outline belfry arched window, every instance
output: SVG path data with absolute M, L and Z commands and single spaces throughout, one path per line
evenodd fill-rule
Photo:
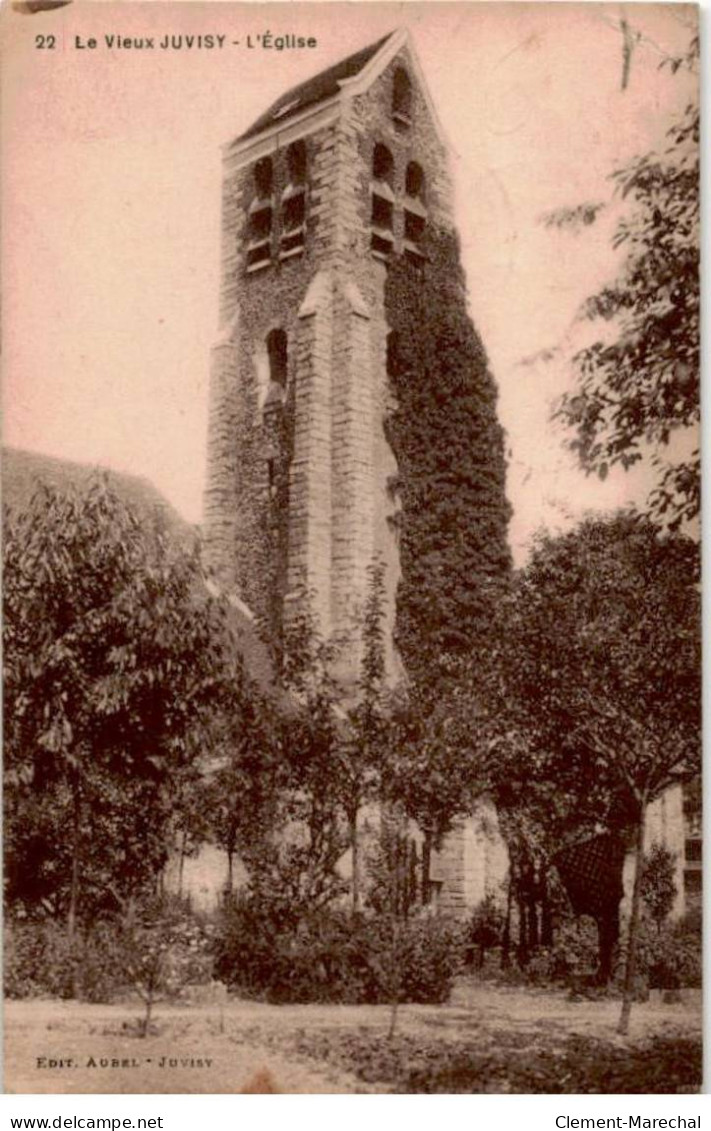
M 285 259 L 302 253 L 305 242 L 306 217 L 307 161 L 306 143 L 302 140 L 297 140 L 287 149 L 287 166 L 288 182 L 282 194 L 280 258 Z
M 427 211 L 425 205 L 425 176 L 422 168 L 416 161 L 411 161 L 407 164 L 405 183 L 404 218 L 404 248 L 406 255 L 419 260 L 423 256 L 422 247 L 427 218 Z
M 270 429 L 275 426 L 281 417 L 282 408 L 284 403 L 288 371 L 288 341 L 286 332 L 279 327 L 269 332 L 266 339 L 266 345 L 268 376 L 267 385 L 262 407 L 262 420 L 265 428 Z
M 269 367 L 269 378 L 270 384 L 275 384 L 284 389 L 287 381 L 288 367 L 288 341 L 286 332 L 280 328 L 271 330 L 266 339 Z
M 257 162 L 254 169 L 254 195 L 249 209 L 247 255 L 247 271 L 256 270 L 269 264 L 271 260 L 271 244 L 273 220 L 273 168 L 271 159 L 267 157 Z
M 392 111 L 393 119 L 400 128 L 406 128 L 410 126 L 412 119 L 412 85 L 407 71 L 399 67 L 395 72 L 393 78 Z
M 377 258 L 387 259 L 393 250 L 394 202 L 393 182 L 394 176 L 394 163 L 392 154 L 385 144 L 376 143 L 373 150 L 371 192 L 371 250 Z

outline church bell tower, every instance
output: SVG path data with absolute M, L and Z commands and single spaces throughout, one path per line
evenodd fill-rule
M 388 482 L 397 469 L 382 426 L 393 396 L 388 384 L 388 326 L 383 296 L 388 265 L 397 255 L 423 262 L 426 227 L 453 228 L 445 143 L 408 33 L 394 32 L 284 94 L 249 129 L 224 149 L 220 335 L 213 351 L 205 519 L 206 558 L 217 579 L 278 631 L 307 591 L 323 636 L 347 632 L 366 592 L 369 565 L 377 558 L 384 563 L 390 629 L 399 569 Z

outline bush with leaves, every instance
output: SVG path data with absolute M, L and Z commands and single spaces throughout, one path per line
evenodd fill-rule
M 505 926 L 505 913 L 500 900 L 494 892 L 488 892 L 473 911 L 467 929 L 468 957 L 472 962 L 476 953 L 478 966 L 483 966 L 486 952 L 501 945 Z
M 80 1000 L 92 1002 L 110 1002 L 125 989 L 119 929 L 112 922 L 101 921 L 70 940 L 63 924 L 51 919 L 39 921 L 6 922 L 4 930 L 4 954 L 3 971 L 5 995 L 9 998 L 46 997 L 69 998 L 76 995 Z
M 391 916 L 347 912 L 342 909 L 326 909 L 293 923 L 249 898 L 239 897 L 223 910 L 216 939 L 215 968 L 218 977 L 241 992 L 275 1002 L 392 1003 L 393 993 L 399 1001 L 436 1002 L 447 1000 L 462 958 L 462 939 L 460 927 L 436 918 L 403 920 L 394 925 Z
M 532 955 L 525 968 L 525 981 L 538 985 L 555 984 L 569 986 L 574 989 L 585 983 L 594 976 L 598 961 L 598 933 L 594 920 L 587 915 L 564 920 L 557 929 L 551 946 L 538 948 Z
M 659 924 L 646 914 L 640 922 L 637 963 L 637 974 L 640 985 L 647 989 L 675 990 L 702 987 L 702 943 L 699 923 L 690 918 Z M 624 944 L 620 947 L 618 971 L 618 984 L 621 980 L 626 948 Z

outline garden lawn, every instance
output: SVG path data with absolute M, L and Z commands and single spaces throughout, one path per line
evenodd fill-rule
M 655 1000 L 634 1006 L 629 1039 L 614 1033 L 620 1005 L 614 1001 L 568 1001 L 564 993 L 497 987 L 463 979 L 447 1006 L 400 1006 L 395 1039 L 388 1040 L 390 1009 L 386 1006 L 273 1005 L 230 999 L 223 1005 L 158 1006 L 155 1017 L 156 1031 L 144 1040 L 136 1035 L 137 1004 L 96 1005 L 40 1000 L 7 1002 L 5 1012 L 5 1087 L 8 1092 L 138 1093 L 278 1091 L 290 1093 L 421 1092 L 673 1092 L 698 1090 L 701 1083 L 701 994 L 688 991 L 680 1003 L 667 1005 Z M 48 1067 L 50 1059 L 65 1061 L 62 1066 Z

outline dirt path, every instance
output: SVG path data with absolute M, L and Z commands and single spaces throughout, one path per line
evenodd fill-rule
M 317 1034 L 327 1048 L 330 1039 L 345 1033 L 387 1034 L 390 1010 L 385 1006 L 274 1006 L 230 999 L 225 1005 L 161 1006 L 156 1013 L 157 1033 L 143 1040 L 134 1035 L 138 1007 L 131 1004 L 103 1006 L 71 1002 L 43 1001 L 7 1002 L 5 1012 L 5 1087 L 8 1092 L 127 1093 L 233 1093 L 270 1090 L 291 1093 L 351 1093 L 372 1090 L 340 1067 L 295 1054 L 300 1034 Z M 477 1037 L 496 1046 L 518 1033 L 564 1040 L 567 1035 L 580 1034 L 623 1047 L 629 1042 L 614 1033 L 620 1004 L 613 1001 L 569 1002 L 564 994 L 493 987 L 472 981 L 459 984 L 451 1002 L 444 1006 L 405 1006 L 400 1009 L 398 1032 L 453 1044 Z M 701 994 L 691 994 L 675 1006 L 653 1001 L 634 1007 L 629 1043 L 655 1035 L 694 1035 L 701 1032 Z
M 219 1008 L 157 1009 L 156 1018 L 158 1033 L 140 1040 L 132 1027 L 139 1010 L 130 1006 L 92 1006 L 80 1002 L 7 1002 L 5 1012 L 5 1091 L 11 1093 L 236 1093 L 248 1091 L 322 1094 L 356 1091 L 356 1080 L 335 1069 L 321 1070 L 312 1064 L 291 1063 L 273 1049 L 235 1040 L 231 1032 L 240 1027 L 234 1015 L 240 1011 L 238 1003 L 229 1003 L 221 1016 Z

